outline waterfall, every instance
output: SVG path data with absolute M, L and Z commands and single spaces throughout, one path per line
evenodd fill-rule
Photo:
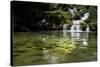
M 87 24 L 86 32 L 89 32 L 89 26 Z
M 80 32 L 81 31 L 80 28 L 80 20 L 73 20 L 73 17 L 77 11 L 77 9 L 75 7 L 72 9 L 69 8 L 69 10 L 72 15 L 72 21 L 73 23 L 70 29 L 71 32 Z
M 81 32 L 82 30 L 80 28 L 80 23 L 84 23 L 85 20 L 88 19 L 89 15 L 88 11 L 87 13 L 85 13 L 83 17 L 79 17 L 82 19 L 78 20 L 72 20 L 73 23 L 70 29 L 71 32 Z M 86 33 L 87 32 L 89 32 L 89 26 L 87 25 Z
M 70 29 L 71 32 L 81 32 L 80 27 L 80 20 L 73 20 L 73 24 Z
M 88 11 L 87 14 L 86 12 L 82 18 L 81 16 L 81 21 L 86 21 L 84 20 L 88 19 L 89 15 Z
M 77 10 L 74 6 L 72 10 L 72 8 L 68 8 L 68 9 L 72 16 L 72 21 L 73 23 L 71 27 L 70 28 L 70 32 L 82 32 L 82 30 L 80 28 L 80 23 L 84 23 L 85 20 L 88 19 L 89 15 L 89 12 L 87 12 L 81 17 L 79 17 L 81 18 L 77 20 L 73 20 L 73 18 L 77 12 Z M 63 30 L 66 30 L 66 25 L 63 25 Z M 89 32 L 89 26 L 87 26 L 86 32 Z
M 64 24 L 63 26 L 63 30 L 67 30 L 67 24 Z

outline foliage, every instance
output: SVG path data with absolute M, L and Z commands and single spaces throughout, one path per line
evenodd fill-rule
M 84 15 L 84 13 L 88 12 L 90 13 L 89 18 L 84 22 L 89 25 L 90 29 L 91 30 L 96 31 L 97 27 L 96 28 L 97 24 L 96 26 L 97 22 L 97 7 L 95 6 L 83 5 L 65 4 L 49 3 L 42 3 L 34 2 L 36 3 L 29 2 L 25 2 L 13 1 L 11 5 L 13 6 L 11 6 L 12 16 L 12 21 L 14 29 L 14 31 L 31 31 L 46 30 L 50 30 L 59 29 L 57 30 L 61 29 L 63 24 L 65 24 L 65 23 L 69 25 L 68 27 L 70 27 L 72 23 L 72 16 L 70 12 L 69 13 L 69 8 L 73 9 L 74 7 L 78 10 L 75 11 L 77 11 L 74 16 L 73 19 L 77 19 L 77 20 Z M 45 19 L 45 22 L 44 23 L 40 22 L 44 19 Z M 84 25 L 83 29 L 85 27 Z
M 86 30 L 87 26 L 87 24 L 85 23 L 81 23 L 81 28 L 84 32 Z

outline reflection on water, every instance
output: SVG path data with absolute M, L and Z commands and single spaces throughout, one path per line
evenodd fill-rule
M 89 33 L 90 32 L 70 32 L 63 31 L 63 36 L 64 38 L 68 38 L 68 36 L 70 40 L 71 39 L 72 42 L 77 42 L 81 44 L 81 46 L 88 46 Z M 69 35 L 68 33 L 69 33 L 71 34 Z
M 88 46 L 88 40 L 89 36 L 87 32 L 85 36 L 84 34 L 84 37 L 82 39 L 82 45 L 84 46 Z
M 89 32 L 82 32 L 84 33 L 76 32 L 71 32 L 71 40 L 75 42 L 76 42 L 80 43 L 79 42 L 83 45 L 80 46 L 87 46 L 88 44 Z M 67 35 L 67 34 L 66 33 L 66 35 Z
M 67 37 L 67 31 L 65 30 L 63 30 L 63 37 Z
M 63 37 L 64 38 L 69 39 L 67 38 L 72 39 L 69 41 L 79 44 L 79 48 L 87 48 L 88 44 L 89 40 L 88 42 L 89 36 L 89 32 L 69 32 L 63 31 L 63 35 L 62 33 Z M 59 50 L 65 52 L 61 54 L 60 52 L 56 51 L 55 51 L 52 49 L 50 50 L 46 48 L 43 48 L 43 59 L 47 61 L 49 63 L 58 63 L 61 62 L 59 61 L 66 62 L 65 59 L 66 59 L 67 61 L 66 56 L 68 53 L 66 53 L 66 50 L 68 49 L 63 50 Z M 56 32 L 55 35 L 56 36 L 58 32 Z M 60 33 L 59 37 L 61 35 Z M 54 32 L 53 35 L 54 37 Z M 52 50 L 52 51 L 51 52 L 51 50 Z
M 48 63 L 57 63 L 57 61 L 59 57 L 55 56 L 54 55 L 50 53 L 50 51 L 45 48 L 43 48 L 43 58 L 45 61 L 46 59 Z
M 78 32 L 71 32 L 71 37 L 72 41 L 79 41 L 81 37 L 80 38 L 80 33 Z
M 17 33 L 19 34 L 15 35 L 14 50 L 14 63 L 15 65 L 30 64 L 46 64 L 51 63 L 49 64 L 60 63 L 65 63 L 74 62 L 91 61 L 96 61 L 97 59 L 97 46 L 96 37 L 97 37 L 95 33 L 89 32 L 77 32 L 73 33 L 75 32 L 57 31 L 47 31 L 49 32 L 31 33 L 22 34 L 24 33 Z

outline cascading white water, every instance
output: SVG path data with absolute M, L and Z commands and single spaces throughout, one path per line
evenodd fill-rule
M 64 24 L 63 27 L 63 31 L 67 30 L 67 24 Z
M 75 20 L 71 21 L 73 22 L 73 24 L 70 29 L 71 32 L 81 32 L 80 25 L 80 23 L 84 22 L 87 18 L 88 20 L 89 13 L 85 13 L 83 17 L 82 16 L 80 20 Z M 89 26 L 87 24 L 86 32 L 89 32 Z
M 88 19 L 89 15 L 88 11 L 87 13 L 85 13 L 83 17 L 82 16 L 80 21 L 83 22 L 87 19 Z M 89 30 L 89 26 L 87 24 L 86 32 L 87 32 L 91 31 Z
M 73 20 L 73 24 L 70 29 L 71 32 L 81 32 L 80 27 L 80 20 Z
M 89 32 L 89 26 L 87 24 L 86 32 Z
M 89 26 L 87 25 L 86 31 L 83 31 L 87 33 L 83 36 L 87 36 L 86 37 L 82 37 L 81 34 L 83 34 L 79 32 L 83 32 L 80 27 L 80 23 L 84 23 L 84 22 L 87 18 L 88 20 L 89 14 L 88 12 L 83 15 L 83 17 L 80 17 L 80 20 L 73 20 L 73 16 L 74 18 L 76 11 L 77 13 L 77 9 L 75 7 L 72 9 L 69 8 L 69 10 L 72 15 L 72 23 L 73 23 L 71 27 L 70 26 L 71 37 L 72 41 L 77 42 L 77 41 L 81 41 L 82 42 L 82 46 L 88 46 L 88 38 Z
M 89 15 L 88 11 L 87 14 L 86 12 L 82 18 L 81 16 L 81 21 L 86 21 L 84 20 L 88 19 Z
M 79 20 L 73 20 L 73 17 L 77 11 L 78 10 L 74 7 L 73 9 L 69 8 L 69 10 L 72 15 L 72 21 L 73 23 L 70 29 L 70 32 L 82 32 L 81 28 L 80 27 L 80 23 L 84 23 L 84 22 L 87 18 L 88 20 L 89 14 L 88 12 L 84 14 L 84 16 L 79 18 L 82 18 Z M 69 31 L 67 29 L 67 24 L 64 24 L 63 27 L 63 32 Z M 87 32 L 89 32 L 89 26 L 87 26 L 86 31 Z
M 72 20 L 73 24 L 70 29 L 71 32 L 80 32 L 81 31 L 80 28 L 80 20 L 73 20 L 73 17 L 77 11 L 77 9 L 75 7 L 72 9 L 69 8 L 69 10 L 72 15 Z

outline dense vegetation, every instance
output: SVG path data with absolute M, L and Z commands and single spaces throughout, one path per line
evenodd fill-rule
M 81 27 L 84 31 L 84 27 L 85 29 L 88 23 L 89 26 L 91 31 L 96 31 L 97 29 L 97 8 L 96 6 L 92 6 L 86 5 L 87 6 L 81 5 L 77 5 L 71 4 L 73 5 L 67 4 L 63 4 L 51 3 L 53 4 L 49 3 L 41 3 L 37 2 L 39 3 L 35 2 L 36 3 L 28 2 L 21 2 L 21 1 L 19 2 L 13 1 L 11 5 L 12 5 L 11 9 L 12 13 L 12 24 L 14 28 L 14 31 L 30 31 L 45 30 L 60 30 L 62 29 L 62 25 L 65 23 L 68 24 L 68 28 L 69 30 L 72 24 L 72 17 L 71 14 L 68 9 L 70 8 L 73 9 L 71 8 L 76 7 L 77 11 L 77 13 L 75 13 L 75 17 L 74 15 L 73 19 L 77 20 L 81 18 L 79 17 L 84 15 L 84 13 L 88 12 L 90 13 L 89 18 L 85 21 L 86 22 L 81 24 Z

